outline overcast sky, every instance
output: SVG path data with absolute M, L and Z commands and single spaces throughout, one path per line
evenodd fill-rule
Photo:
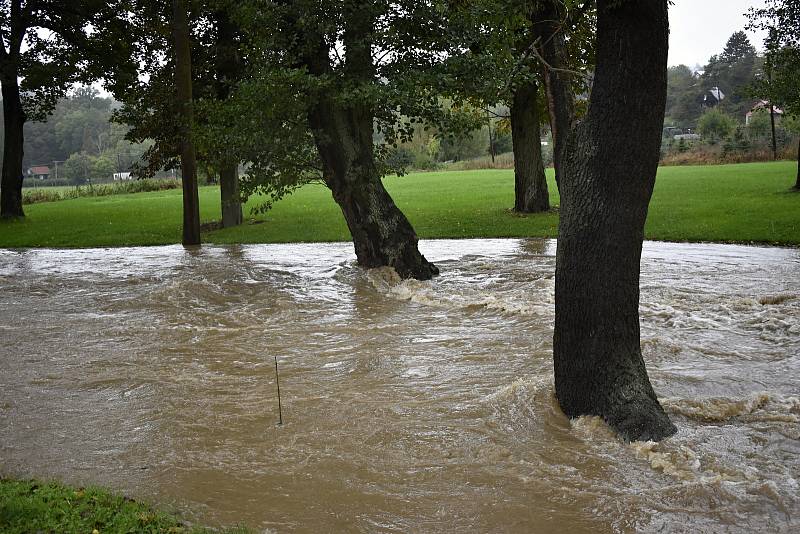
M 744 14 L 752 7 L 763 7 L 764 0 L 674 0 L 674 4 L 670 8 L 670 41 L 669 66 L 685 64 L 692 68 L 696 65 L 704 66 L 712 55 L 720 53 L 730 35 L 736 31 L 744 30 L 747 20 Z M 747 32 L 751 42 L 758 50 L 762 50 L 764 35 L 759 33 Z

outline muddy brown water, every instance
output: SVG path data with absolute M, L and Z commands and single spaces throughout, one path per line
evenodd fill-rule
M 399 281 L 389 272 L 357 269 L 350 244 L 207 246 L 196 252 L 174 247 L 117 249 L 0 251 L 0 474 L 60 479 L 73 484 L 99 484 L 182 512 L 188 519 L 214 525 L 244 524 L 259 531 L 314 532 L 797 532 L 800 527 L 800 253 L 797 249 L 646 243 L 643 261 L 641 311 L 644 354 L 655 389 L 680 431 L 664 443 L 621 444 L 596 418 L 567 421 L 554 402 L 551 374 L 555 242 L 532 240 L 423 241 L 422 251 L 443 270 L 433 282 Z M 274 367 L 276 354 L 280 362 L 284 425 L 277 426 Z

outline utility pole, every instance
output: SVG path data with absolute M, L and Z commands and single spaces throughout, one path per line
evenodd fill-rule
M 65 160 L 54 160 L 55 174 L 55 180 L 58 180 L 58 164 L 60 163 L 64 163 Z

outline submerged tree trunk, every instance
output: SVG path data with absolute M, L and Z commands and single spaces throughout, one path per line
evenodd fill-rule
M 403 278 L 429 279 L 438 274 L 438 268 L 419 253 L 417 236 L 409 221 L 396 205 L 384 187 L 374 158 L 373 129 L 374 112 L 369 98 L 357 99 L 351 94 L 345 100 L 338 95 L 323 91 L 317 95 L 317 102 L 309 112 L 308 119 L 323 166 L 323 178 L 341 209 L 353 239 L 356 255 L 360 265 L 367 268 L 390 266 Z M 347 53 L 343 71 L 349 84 L 367 87 L 378 82 L 372 55 L 372 39 L 375 11 L 370 3 L 354 3 L 345 18 L 346 22 L 342 40 Z M 330 50 L 324 38 L 320 38 L 313 50 L 306 50 L 304 61 L 310 73 L 323 77 L 331 74 Z
M 24 138 L 23 129 L 26 118 L 21 103 L 19 86 L 17 80 L 17 73 L 15 72 L 4 73 L 2 80 L 2 89 L 4 120 L 4 136 L 2 178 L 0 185 L 0 215 L 4 218 L 25 217 L 22 205 L 23 163 L 23 146 Z
M 239 48 L 236 42 L 236 27 L 231 20 L 226 10 L 215 11 L 216 30 L 215 56 L 216 84 L 216 95 L 219 100 L 224 100 L 228 98 L 232 87 L 242 77 L 242 64 L 239 54 Z M 239 188 L 237 161 L 224 161 L 218 163 L 220 180 L 220 195 L 222 219 L 222 224 L 224 228 L 240 225 L 243 219 Z
M 356 107 L 342 108 L 327 99 L 318 104 L 308 117 L 324 167 L 323 177 L 327 186 L 331 189 L 334 199 L 340 207 L 352 236 L 358 263 L 367 268 L 390 266 L 403 278 L 429 279 L 438 273 L 438 269 L 419 252 L 417 236 L 407 218 L 396 206 L 383 185 L 374 160 L 372 134 L 372 116 L 368 110 Z
M 535 213 L 549 210 L 549 195 L 541 151 L 540 119 L 537 103 L 538 88 L 533 80 L 519 87 L 514 93 L 510 109 L 513 150 L 514 156 L 515 188 L 515 200 L 514 211 L 522 213 Z
M 200 245 L 200 229 L 199 202 L 195 148 L 193 143 L 191 130 L 193 122 L 192 95 L 191 51 L 189 30 L 186 4 L 185 0 L 172 0 L 173 14 L 173 30 L 175 45 L 175 77 L 176 93 L 180 117 L 181 163 L 183 194 L 183 226 L 182 241 L 184 245 Z
M 640 348 L 639 301 L 639 276 L 644 225 L 658 165 L 661 129 L 666 96 L 666 67 L 668 43 L 667 0 L 598 0 L 596 75 L 587 117 L 571 133 L 564 156 L 564 174 L 560 185 L 561 203 L 556 269 L 556 313 L 554 337 L 554 362 L 556 397 L 567 416 L 599 415 L 626 440 L 659 440 L 677 431 L 659 404 L 648 378 Z

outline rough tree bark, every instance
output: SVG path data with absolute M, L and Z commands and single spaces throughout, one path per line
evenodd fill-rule
M 353 239 L 356 254 L 359 264 L 367 268 L 390 266 L 403 278 L 429 279 L 438 273 L 436 266 L 426 260 L 418 249 L 418 239 L 411 225 L 403 213 L 396 206 L 383 185 L 374 160 L 372 136 L 372 114 L 361 106 L 341 107 L 325 98 L 318 103 L 308 116 L 317 147 L 324 166 L 323 178 L 341 209 Z
M 180 117 L 180 127 L 181 163 L 183 194 L 183 224 L 182 241 L 184 245 L 200 245 L 199 197 L 198 191 L 195 148 L 192 139 L 191 129 L 193 122 L 191 56 L 191 49 L 186 0 L 172 0 L 173 16 L 173 34 L 175 45 L 175 76 L 176 94 Z
M 438 268 L 419 253 L 417 236 L 409 221 L 396 205 L 384 187 L 374 158 L 373 129 L 374 112 L 369 103 L 350 97 L 346 103 L 327 94 L 321 94 L 309 113 L 309 122 L 323 166 L 323 179 L 332 192 L 334 199 L 340 207 L 352 236 L 358 263 L 367 268 L 386 266 L 393 267 L 401 278 L 429 279 L 438 274 Z M 373 21 L 364 9 L 348 15 L 343 40 L 346 50 L 345 74 L 349 81 L 367 85 L 377 82 L 371 52 L 371 38 Z M 312 53 L 306 56 L 305 63 L 311 73 L 320 76 L 330 73 L 329 47 L 321 40 Z
M 535 81 L 529 81 L 516 89 L 513 95 L 510 112 L 514 161 L 515 183 L 515 200 L 514 211 L 522 213 L 535 213 L 549 210 L 549 195 L 542 158 L 541 149 L 540 119 L 537 103 L 538 88 Z
M 0 185 L 0 216 L 7 218 L 24 217 L 22 202 L 23 168 L 22 170 L 24 137 L 23 129 L 26 118 L 21 102 L 16 70 L 11 67 L 3 70 L 1 82 L 2 89 L 4 120 L 4 136 L 2 178 Z
M 242 224 L 243 220 L 243 215 L 240 195 L 238 173 L 238 163 L 223 162 L 219 164 L 221 208 L 223 228 L 233 227 Z
M 556 313 L 554 337 L 554 362 L 556 397 L 567 416 L 599 415 L 626 440 L 659 440 L 677 431 L 658 402 L 650 383 L 641 352 L 638 308 L 640 265 L 644 225 L 656 175 L 666 94 L 666 67 L 668 43 L 667 0 L 598 0 L 596 72 L 587 117 L 571 131 L 563 157 L 564 170 L 560 185 L 561 202 L 556 269 Z M 563 115 L 567 106 L 556 102 L 557 113 Z
M 217 30 L 215 48 L 216 94 L 218 99 L 223 100 L 229 97 L 232 85 L 241 77 L 242 62 L 239 55 L 235 37 L 236 27 L 231 21 L 227 11 L 222 10 L 215 12 L 216 26 Z M 243 216 L 240 196 L 237 161 L 221 161 L 216 164 L 219 168 L 222 223 L 224 228 L 240 225 L 243 220 Z

